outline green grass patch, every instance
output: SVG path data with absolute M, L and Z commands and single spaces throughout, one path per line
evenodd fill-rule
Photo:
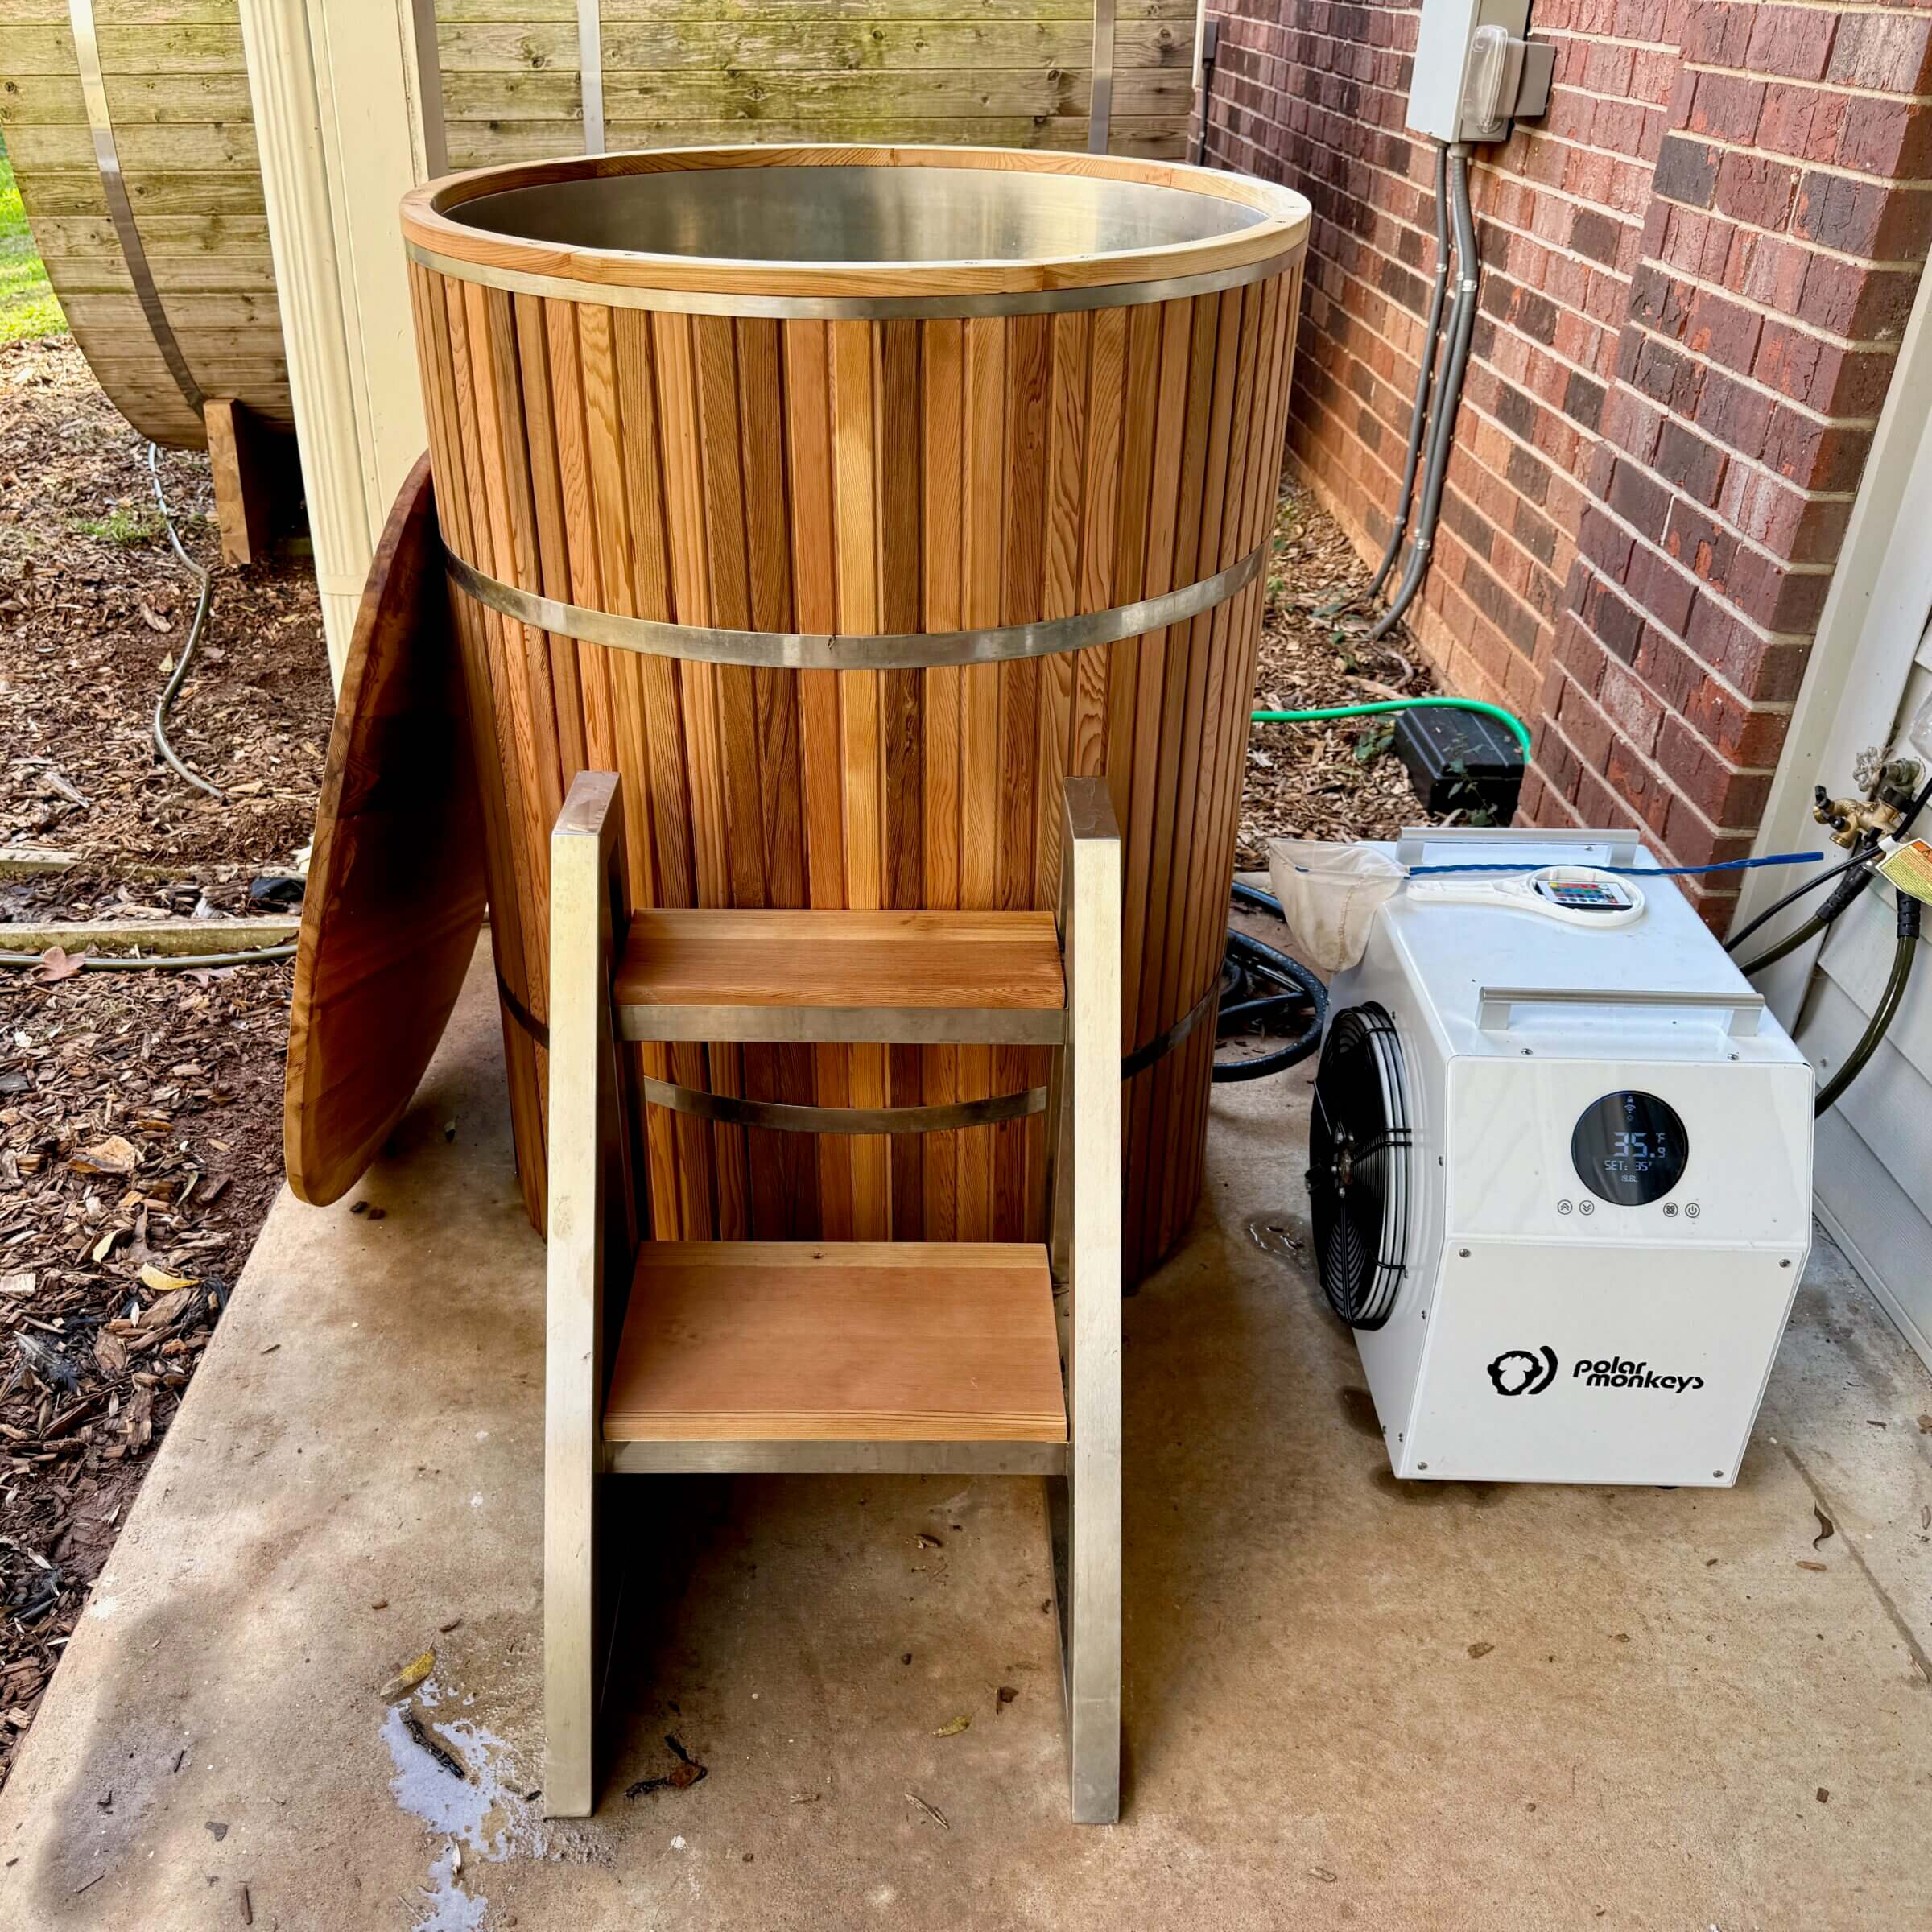
M 68 324 L 50 285 L 31 234 L 10 162 L 0 153 L 0 345 L 67 332 Z
M 132 547 L 152 543 L 162 535 L 166 526 L 157 510 L 117 506 L 101 518 L 78 519 L 69 526 L 77 532 L 100 541 L 122 547 Z

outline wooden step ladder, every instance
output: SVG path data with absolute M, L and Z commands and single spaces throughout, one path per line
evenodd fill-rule
M 1070 778 L 1065 786 L 1059 913 L 629 909 L 618 778 L 590 772 L 576 778 L 552 835 L 544 1549 L 545 1812 L 585 1816 L 594 1808 L 597 1604 L 593 1489 L 604 1472 L 927 1472 L 1043 1476 L 1051 1480 L 1073 1818 L 1097 1823 L 1118 1818 L 1121 1659 L 1121 852 L 1104 781 Z M 642 1153 L 622 1041 L 980 1043 L 1053 1047 L 1048 1130 L 1051 1258 L 1037 1243 L 655 1242 L 642 1224 Z M 950 1108 L 869 1126 L 863 1110 L 766 1108 L 766 1124 L 902 1133 L 958 1125 Z M 1055 1274 L 1067 1290 L 1056 1317 Z

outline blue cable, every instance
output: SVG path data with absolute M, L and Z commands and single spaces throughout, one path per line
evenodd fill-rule
M 1691 875 L 1748 869 L 1758 867 L 1814 862 L 1827 856 L 1819 851 L 1768 855 L 1703 865 L 1666 866 L 1605 865 L 1581 860 L 1566 861 L 1538 861 L 1533 863 L 1439 865 L 1409 868 L 1406 876 L 1410 877 L 1445 873 L 1518 873 L 1547 869 L 1552 864 L 1575 864 L 1583 869 L 1615 874 L 1643 876 Z

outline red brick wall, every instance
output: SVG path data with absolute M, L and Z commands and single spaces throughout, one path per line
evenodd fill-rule
M 1533 0 L 1531 31 L 1557 50 L 1549 115 L 1480 154 L 1473 184 L 1484 270 L 1480 309 L 1431 576 L 1410 621 L 1451 689 L 1509 704 L 1534 723 L 1538 745 L 1521 815 L 1532 823 L 1641 824 L 1678 863 L 1741 856 L 1756 829 L 1932 227 L 1932 10 L 1674 0 Z M 1391 525 L 1433 255 L 1433 149 L 1404 131 L 1416 7 L 1316 0 L 1236 0 L 1223 20 L 1209 122 L 1209 159 L 1290 183 L 1310 197 L 1315 216 L 1290 441 L 1290 458 L 1367 551 L 1379 551 Z M 1707 915 L 1721 920 L 1735 890 L 1728 883 L 1707 894 Z

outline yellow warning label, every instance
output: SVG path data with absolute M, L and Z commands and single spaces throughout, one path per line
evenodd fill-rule
M 1901 891 L 1932 904 L 1932 844 L 1922 839 L 1913 839 L 1896 847 L 1877 866 L 1878 872 Z

